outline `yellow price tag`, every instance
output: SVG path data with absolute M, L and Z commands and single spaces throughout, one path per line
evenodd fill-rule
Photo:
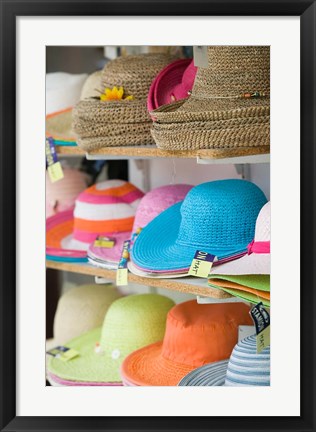
M 116 285 L 119 286 L 124 286 L 128 285 L 128 269 L 126 268 L 120 268 L 122 269 L 118 269 L 116 273 Z
M 111 239 L 104 237 L 99 237 L 95 240 L 94 245 L 94 246 L 99 247 L 106 248 L 110 248 L 114 247 L 115 241 Z
M 188 274 L 194 276 L 198 277 L 207 278 L 210 272 L 215 256 L 212 255 L 208 253 L 200 251 L 196 251 L 194 258 L 192 261 Z
M 258 334 L 256 335 L 257 349 L 257 353 L 259 353 L 265 348 L 269 346 L 270 346 L 270 326 L 268 326 L 262 331 Z
M 62 167 L 60 162 L 59 161 L 51 165 L 47 168 L 50 179 L 52 183 L 53 183 L 63 178 L 64 176 Z

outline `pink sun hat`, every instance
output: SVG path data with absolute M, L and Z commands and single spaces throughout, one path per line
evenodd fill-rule
M 149 112 L 163 105 L 168 104 L 174 101 L 184 99 L 188 97 L 189 93 L 192 89 L 197 69 L 194 64 L 192 59 L 180 59 L 170 64 L 159 73 L 154 80 L 151 85 L 148 96 L 147 105 Z
M 59 258 L 63 256 L 69 258 L 73 252 L 73 257 L 77 257 L 79 251 L 87 251 L 91 243 L 94 243 L 99 236 L 105 237 L 110 239 L 111 246 L 103 249 L 109 261 L 119 260 L 124 240 L 130 237 L 137 206 L 144 194 L 137 187 L 130 183 L 122 180 L 108 180 L 96 184 L 88 188 L 79 195 L 76 200 L 74 209 L 59 213 L 47 219 L 46 224 L 46 250 L 50 252 L 55 250 L 56 254 Z
M 156 188 L 145 194 L 145 195 L 141 200 L 138 206 L 136 213 L 132 231 L 132 245 L 137 240 L 137 236 L 141 229 L 145 227 L 149 223 L 157 216 L 168 208 L 177 203 L 183 201 L 188 192 L 192 189 L 193 185 L 181 184 L 174 184 L 172 185 L 167 185 Z M 146 276 L 146 269 L 142 269 L 135 266 L 133 262 L 129 262 L 128 265 L 129 270 L 138 275 Z
M 84 173 L 76 169 L 65 167 L 63 167 L 63 171 L 64 177 L 60 180 L 53 183 L 50 179 L 48 174 L 46 171 L 46 218 L 47 218 L 57 213 L 68 210 L 74 207 L 76 198 L 83 190 L 87 188 L 88 182 L 88 176 Z

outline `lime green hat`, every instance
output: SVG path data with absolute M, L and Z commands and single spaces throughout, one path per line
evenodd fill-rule
M 263 274 L 245 275 L 228 275 L 210 274 L 208 280 L 208 285 L 212 288 L 221 290 L 248 302 L 256 304 L 262 301 L 263 305 L 270 308 L 270 275 Z
M 163 339 L 165 331 L 166 320 L 168 311 L 174 306 L 174 301 L 164 296 L 156 294 L 142 294 L 123 297 L 113 302 L 106 313 L 102 328 L 97 328 L 71 340 L 66 346 L 78 352 L 78 356 L 65 362 L 56 357 L 50 358 L 47 368 L 48 373 L 66 381 L 97 384 L 116 382 L 121 382 L 119 370 L 122 363 L 126 356 L 138 349 Z

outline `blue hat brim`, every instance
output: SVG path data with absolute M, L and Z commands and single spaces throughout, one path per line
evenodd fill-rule
M 245 252 L 247 251 L 247 245 L 245 244 L 223 249 L 214 246 L 206 250 L 200 245 L 190 246 L 178 243 L 177 239 L 181 221 L 181 215 L 180 211 L 182 202 L 179 202 L 163 212 L 150 222 L 139 234 L 133 246 L 131 253 L 132 260 L 139 268 L 150 271 L 171 271 L 180 270 L 187 271 L 190 267 L 195 254 L 198 249 L 216 256 L 221 259 Z
M 196 369 L 192 371 L 188 374 L 179 382 L 178 386 L 224 386 L 228 364 L 228 360 L 223 360 L 225 361 L 221 361 L 205 365 Z

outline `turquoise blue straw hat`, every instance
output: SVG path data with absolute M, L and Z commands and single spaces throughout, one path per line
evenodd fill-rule
M 241 255 L 247 252 L 247 246 L 254 238 L 256 219 L 261 209 L 267 200 L 263 192 L 254 184 L 248 181 L 236 179 L 229 179 L 203 183 L 193 188 L 188 193 L 183 201 L 172 206 L 160 214 L 141 231 L 134 244 L 131 253 L 132 262 L 142 270 L 158 272 L 165 271 L 188 270 L 196 251 L 199 250 L 217 256 L 218 260 L 222 260 Z
M 194 370 L 188 374 L 179 382 L 178 386 L 270 386 L 270 346 L 266 347 L 258 354 L 256 350 L 256 337 L 252 335 L 240 341 L 235 347 L 231 355 L 229 360 L 225 360 L 208 364 Z

